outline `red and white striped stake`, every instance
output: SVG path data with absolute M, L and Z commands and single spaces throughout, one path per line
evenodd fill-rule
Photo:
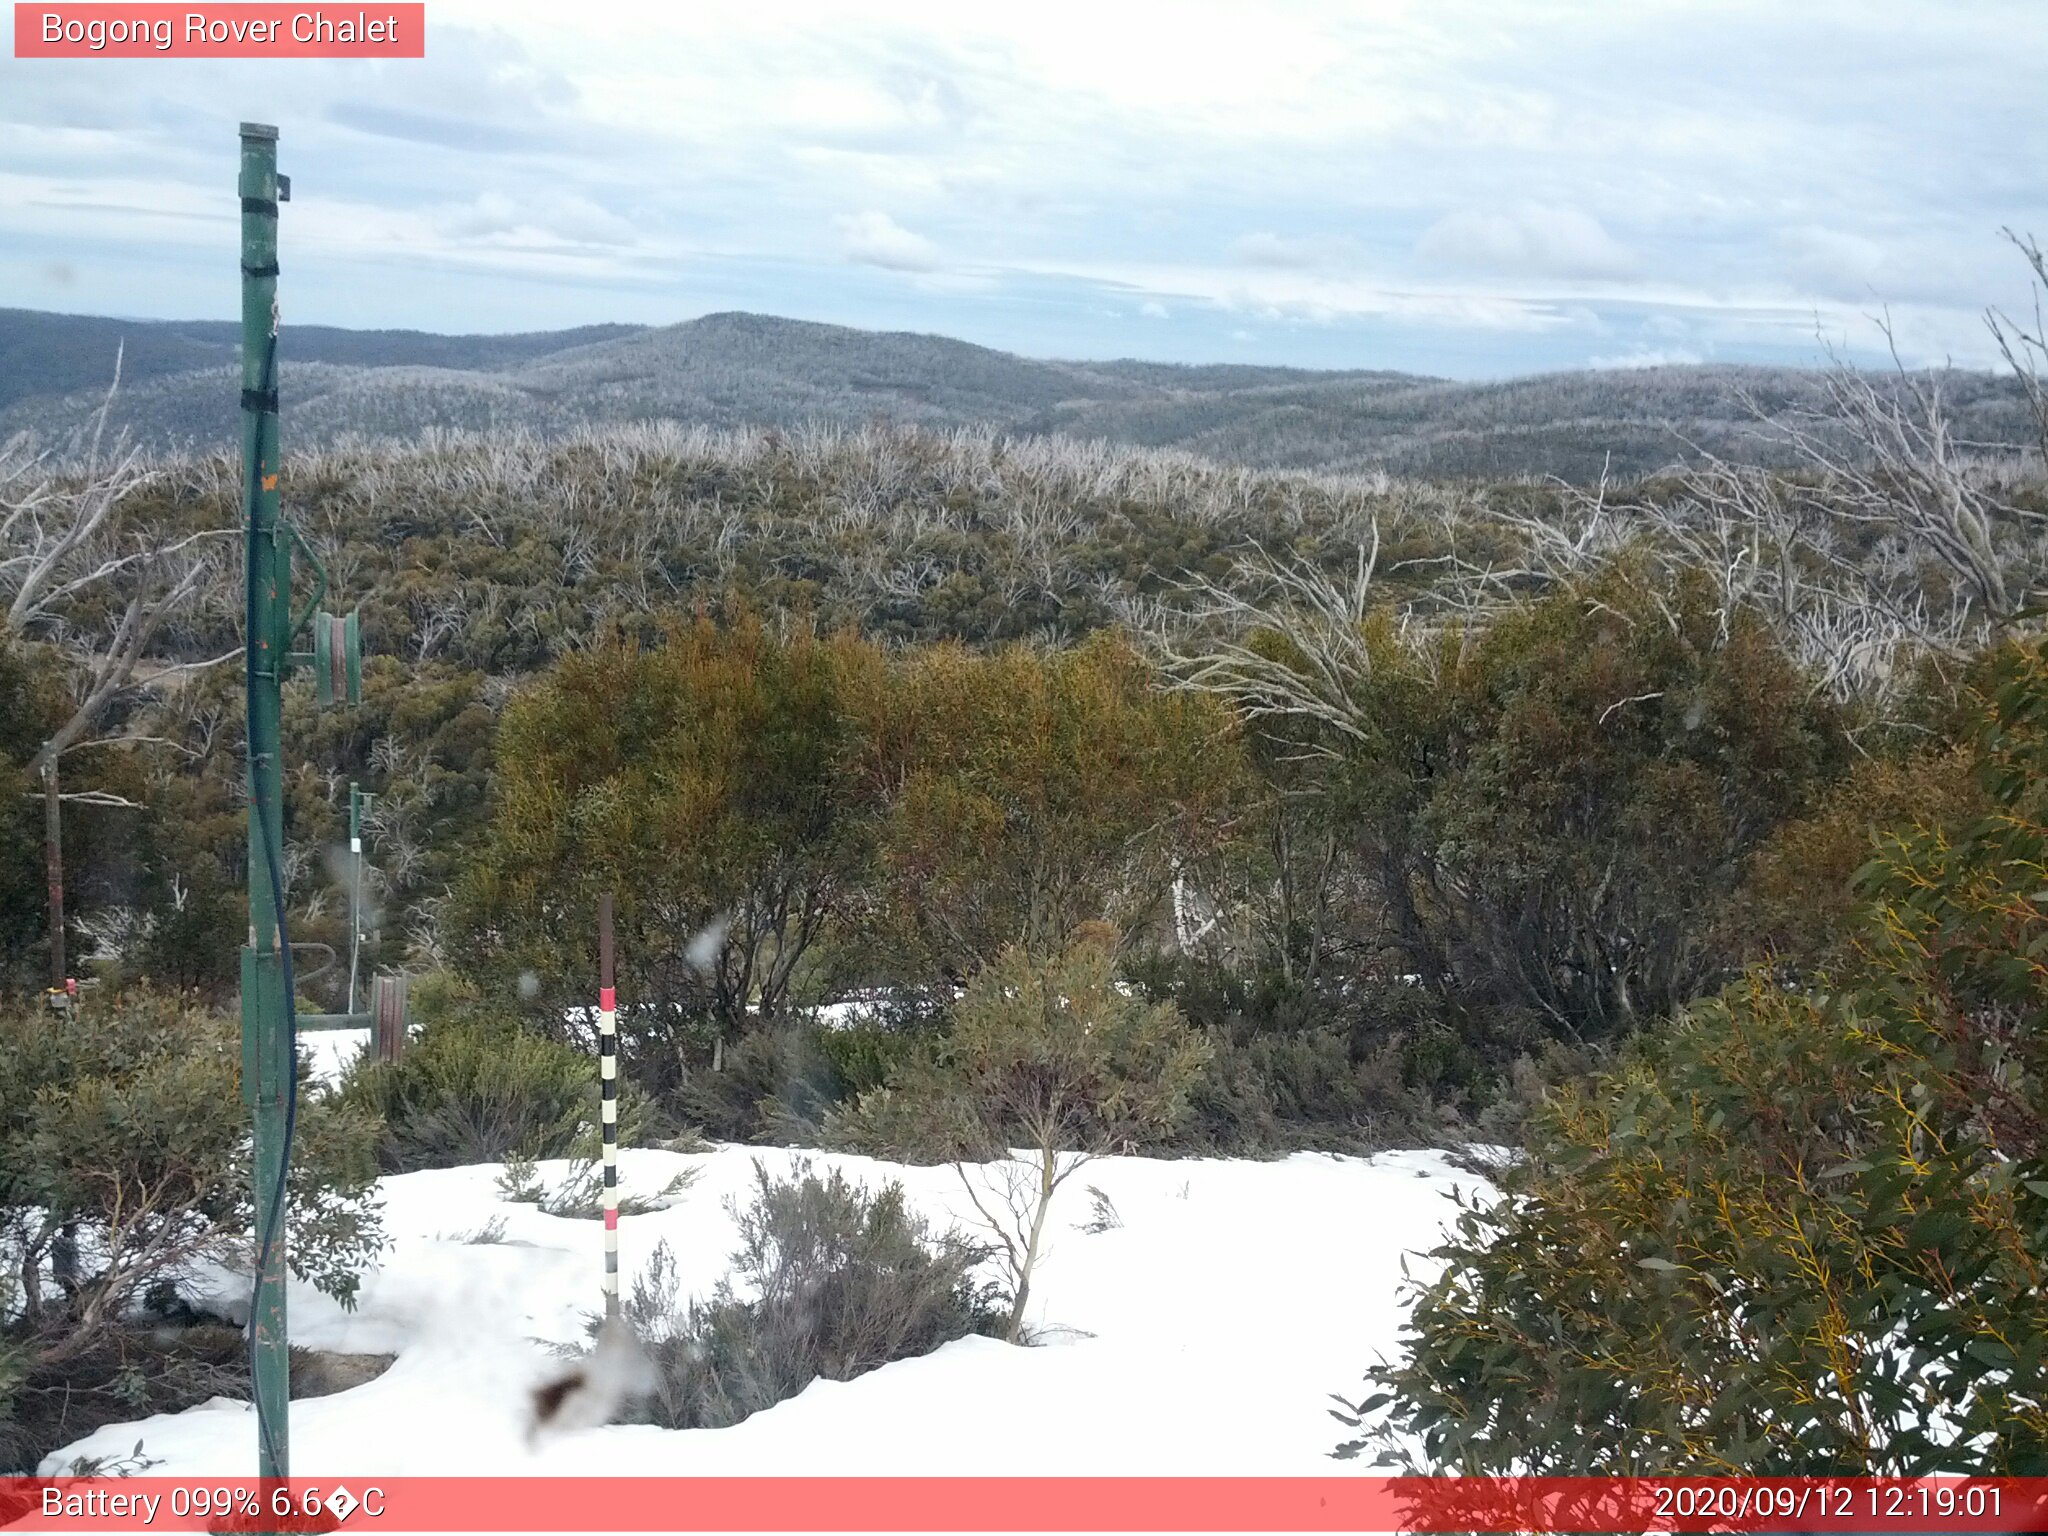
M 605 892 L 600 896 L 599 917 L 600 974 L 599 1051 L 601 1086 L 601 1127 L 605 1245 L 603 1285 L 607 1321 L 619 1318 L 619 1285 L 617 1170 L 617 1093 L 616 1010 L 614 964 L 613 893 Z

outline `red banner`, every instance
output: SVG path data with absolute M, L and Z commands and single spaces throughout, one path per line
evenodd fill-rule
M 181 5 L 163 4 L 31 4 L 14 4 L 14 51 L 16 58 L 423 58 L 425 54 L 425 3 L 377 3 L 362 8 L 254 3 Z
M 2016 1532 L 2048 1530 L 2048 1478 L 1614 1478 L 651 1478 L 304 1478 L 285 1481 L 143 1477 L 91 1479 L 0 1479 L 0 1524 L 14 1530 L 480 1532 L 597 1531 L 1096 1532 L 1441 1532 L 1464 1531 Z

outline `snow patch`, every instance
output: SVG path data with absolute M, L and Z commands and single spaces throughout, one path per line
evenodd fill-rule
M 1486 1187 L 1436 1151 L 1403 1151 L 1366 1159 L 1302 1153 L 1281 1161 L 1099 1159 L 1057 1197 L 1027 1323 L 1054 1347 L 1022 1348 L 974 1337 L 844 1383 L 822 1382 L 730 1429 L 681 1431 L 614 1425 L 528 1440 L 530 1390 L 561 1367 L 557 1345 L 582 1346 L 601 1303 L 602 1222 L 558 1217 L 500 1198 L 497 1164 L 413 1173 L 382 1180 L 389 1245 L 351 1312 L 296 1282 L 288 1300 L 293 1343 L 332 1352 L 395 1354 L 393 1367 L 370 1383 L 292 1406 L 293 1473 L 304 1476 L 586 1474 L 593 1466 L 656 1475 L 1326 1475 L 1363 1466 L 1326 1459 L 1347 1432 L 1326 1414 L 1333 1391 L 1357 1397 L 1366 1368 L 1395 1354 L 1402 1318 L 1400 1259 L 1435 1247 L 1452 1212 L 1449 1193 Z M 955 1172 L 828 1154 L 723 1145 L 703 1154 L 627 1148 L 620 1157 L 624 1192 L 650 1198 L 686 1169 L 698 1178 L 675 1205 L 620 1220 L 625 1286 L 659 1241 L 669 1242 L 685 1293 L 703 1296 L 725 1272 L 737 1237 L 723 1201 L 749 1198 L 755 1158 L 782 1176 L 799 1157 L 871 1185 L 895 1178 L 928 1218 L 973 1230 L 973 1212 Z M 188 1411 L 108 1427 L 45 1460 L 48 1473 L 81 1456 L 126 1454 L 140 1437 L 162 1476 L 230 1476 L 254 1471 L 255 1424 L 247 1403 L 220 1398 Z M 220 1272 L 209 1284 L 222 1311 L 246 1316 L 246 1277 Z M 1088 1234 L 1091 1184 L 1111 1198 L 1124 1224 Z M 542 1163 L 543 1181 L 561 1179 L 566 1163 Z

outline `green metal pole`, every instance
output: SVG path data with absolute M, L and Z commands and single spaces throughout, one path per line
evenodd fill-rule
M 278 531 L 278 419 L 275 376 L 277 216 L 276 128 L 244 122 L 240 129 L 242 309 L 242 418 L 247 596 L 249 835 L 249 943 L 242 954 L 243 1093 L 252 1113 L 257 1272 L 252 1323 L 253 1390 L 258 1419 L 259 1475 L 270 1479 L 289 1475 L 285 1219 L 279 1188 L 286 1157 L 286 1117 L 296 1065 L 290 1045 L 283 968 L 270 873 L 282 854 L 280 743 L 281 693 L 290 618 L 290 554 Z

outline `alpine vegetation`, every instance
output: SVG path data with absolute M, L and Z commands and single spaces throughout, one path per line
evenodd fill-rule
M 1579 463 L 1563 478 L 1433 472 L 1414 455 L 1267 453 L 1268 468 L 1025 428 L 1117 420 L 1125 437 L 1229 449 L 1236 417 L 1153 437 L 1161 412 L 1209 409 L 1144 367 L 961 357 L 953 391 L 893 422 L 584 419 L 331 444 L 287 459 L 279 492 L 338 582 L 364 593 L 362 708 L 322 715 L 306 679 L 285 686 L 279 867 L 302 1016 L 360 1016 L 345 957 L 410 977 L 410 1017 L 373 1052 L 307 1032 L 293 1189 L 294 1336 L 332 1357 L 367 1336 L 443 1388 L 431 1407 L 356 1385 L 336 1394 L 333 1424 L 380 1423 L 381 1468 L 429 1470 L 447 1423 L 465 1424 L 479 1466 L 570 1466 L 582 1435 L 659 1445 L 675 1469 L 892 1471 L 1019 1468 L 985 1408 L 1046 1429 L 1028 1469 L 1314 1472 L 1333 1451 L 1432 1472 L 2048 1473 L 2043 891 L 2048 891 L 2048 429 L 2037 332 L 1999 320 L 2011 379 L 1835 368 L 1745 408 L 1768 454 L 1708 431 L 1671 459 Z M 0 1425 L 10 1466 L 134 1456 L 198 1473 L 248 1437 L 233 1360 L 246 1290 L 249 1167 L 227 1008 L 248 926 L 245 769 L 236 573 L 219 556 L 242 494 L 235 460 L 135 452 L 101 395 L 71 449 L 14 442 L 0 459 L 0 843 Z M 626 405 L 675 338 L 637 333 L 442 348 L 462 387 L 537 402 L 543 375 Z M 727 321 L 728 365 L 771 397 L 774 356 L 839 345 Z M 607 1235 L 620 1259 L 619 1322 L 589 1326 Z M 152 411 L 210 342 L 163 342 Z M 1235 413 L 1307 386 L 1226 378 Z M 1131 1450 L 1130 1381 L 1164 1429 Z M 1668 405 L 1684 380 L 1601 379 Z M 616 997 L 598 998 L 599 950 L 616 941 Z M 1382 379 L 1349 385 L 1384 401 L 1430 393 Z M 589 1171 L 610 1127 L 617 1183 Z M 1217 1325 L 1257 1308 L 1256 1341 Z M 1480 391 L 1503 412 L 1537 388 Z M 1435 441 L 1485 437 L 1466 415 Z

